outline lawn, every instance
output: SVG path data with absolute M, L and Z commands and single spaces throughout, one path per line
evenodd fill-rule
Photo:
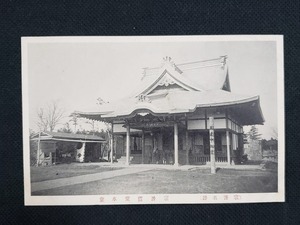
M 61 164 L 49 166 L 41 167 L 32 167 L 30 168 L 31 176 L 31 182 L 36 182 L 48 180 L 52 180 L 60 178 L 70 177 L 88 174 L 108 171 L 120 169 L 122 168 L 114 167 L 106 167 L 98 163 L 97 164 L 89 163 L 72 163 L 70 164 Z
M 188 171 L 177 170 L 155 169 L 149 171 L 132 174 L 131 175 L 119 176 L 113 178 L 86 183 L 73 185 L 52 189 L 34 192 L 33 195 L 94 195 L 117 194 L 159 194 L 166 193 L 170 194 L 191 193 L 248 193 L 277 192 L 277 171 L 263 170 L 245 170 L 221 169 L 214 175 L 210 174 L 210 170 L 201 168 Z

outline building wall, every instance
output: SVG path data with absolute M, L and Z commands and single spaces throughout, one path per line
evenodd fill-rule
M 56 148 L 56 142 L 52 141 L 41 141 L 40 144 L 40 151 L 41 149 L 40 156 L 40 164 L 45 165 L 52 165 L 53 161 L 52 159 L 53 159 L 52 155 L 55 154 Z
M 84 153 L 84 162 L 96 162 L 100 161 L 101 151 L 101 144 L 99 143 L 86 143 Z
M 81 148 L 75 150 L 76 154 L 76 161 L 79 162 L 84 162 L 84 158 L 85 154 L 84 149 L 85 151 L 85 143 L 82 143 L 82 144 Z

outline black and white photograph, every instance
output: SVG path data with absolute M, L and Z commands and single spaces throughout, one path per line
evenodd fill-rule
M 23 156 L 25 205 L 112 205 L 135 204 L 197 204 L 218 203 L 285 202 L 284 94 L 283 35 L 214 35 L 208 36 L 178 36 L 52 37 L 22 37 Z

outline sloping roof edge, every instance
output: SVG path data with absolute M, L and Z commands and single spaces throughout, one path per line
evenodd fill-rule
M 100 143 L 102 142 L 106 142 L 106 140 L 100 137 L 94 135 L 90 135 L 66 133 L 54 132 L 43 131 L 42 130 L 40 139 L 43 140 L 48 140 L 65 141 L 84 142 L 96 142 Z M 38 140 L 39 138 L 39 134 L 35 134 L 31 139 L 32 140 Z
M 186 113 L 193 112 L 198 108 L 207 108 L 214 107 L 227 106 L 231 106 L 241 104 L 248 103 L 252 101 L 258 101 L 258 104 L 259 102 L 259 96 L 254 96 L 240 100 L 224 102 L 219 103 L 201 104 L 195 104 L 194 108 L 175 110 L 177 111 L 165 111 L 156 109 L 152 107 L 147 107 L 147 105 L 143 103 L 143 107 L 138 106 L 134 107 L 127 111 L 122 113 L 123 114 L 117 114 L 113 115 L 105 114 L 98 112 L 77 112 L 81 117 L 90 118 L 88 117 L 99 116 L 100 121 L 102 118 L 102 120 L 132 115 L 130 114 L 134 113 L 138 113 L 138 111 L 145 111 L 145 110 L 149 111 L 149 112 L 157 115 L 162 114 L 171 114 Z M 259 104 L 259 111 L 262 118 L 264 121 L 264 118 Z M 149 106 L 151 105 L 150 103 Z

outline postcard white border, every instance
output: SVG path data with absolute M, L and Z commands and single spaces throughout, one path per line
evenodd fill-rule
M 117 36 L 98 37 L 94 36 L 76 37 L 21 37 L 22 69 L 22 98 L 23 120 L 23 157 L 24 179 L 24 201 L 25 205 L 105 205 L 142 204 L 195 204 L 238 203 L 282 202 L 285 202 L 285 149 L 284 90 L 284 64 L 283 35 L 217 35 L 213 36 Z M 277 44 L 277 69 L 278 129 L 278 149 L 282 149 L 278 153 L 278 193 L 237 193 L 215 194 L 155 194 L 151 195 L 147 194 L 141 195 L 91 195 L 69 196 L 31 196 L 30 168 L 29 139 L 29 125 L 28 88 L 28 59 L 27 55 L 28 51 L 27 47 L 29 43 L 85 43 L 108 42 L 140 42 L 144 43 L 151 42 L 177 42 L 211 42 L 222 41 L 226 42 L 245 41 L 275 41 Z

